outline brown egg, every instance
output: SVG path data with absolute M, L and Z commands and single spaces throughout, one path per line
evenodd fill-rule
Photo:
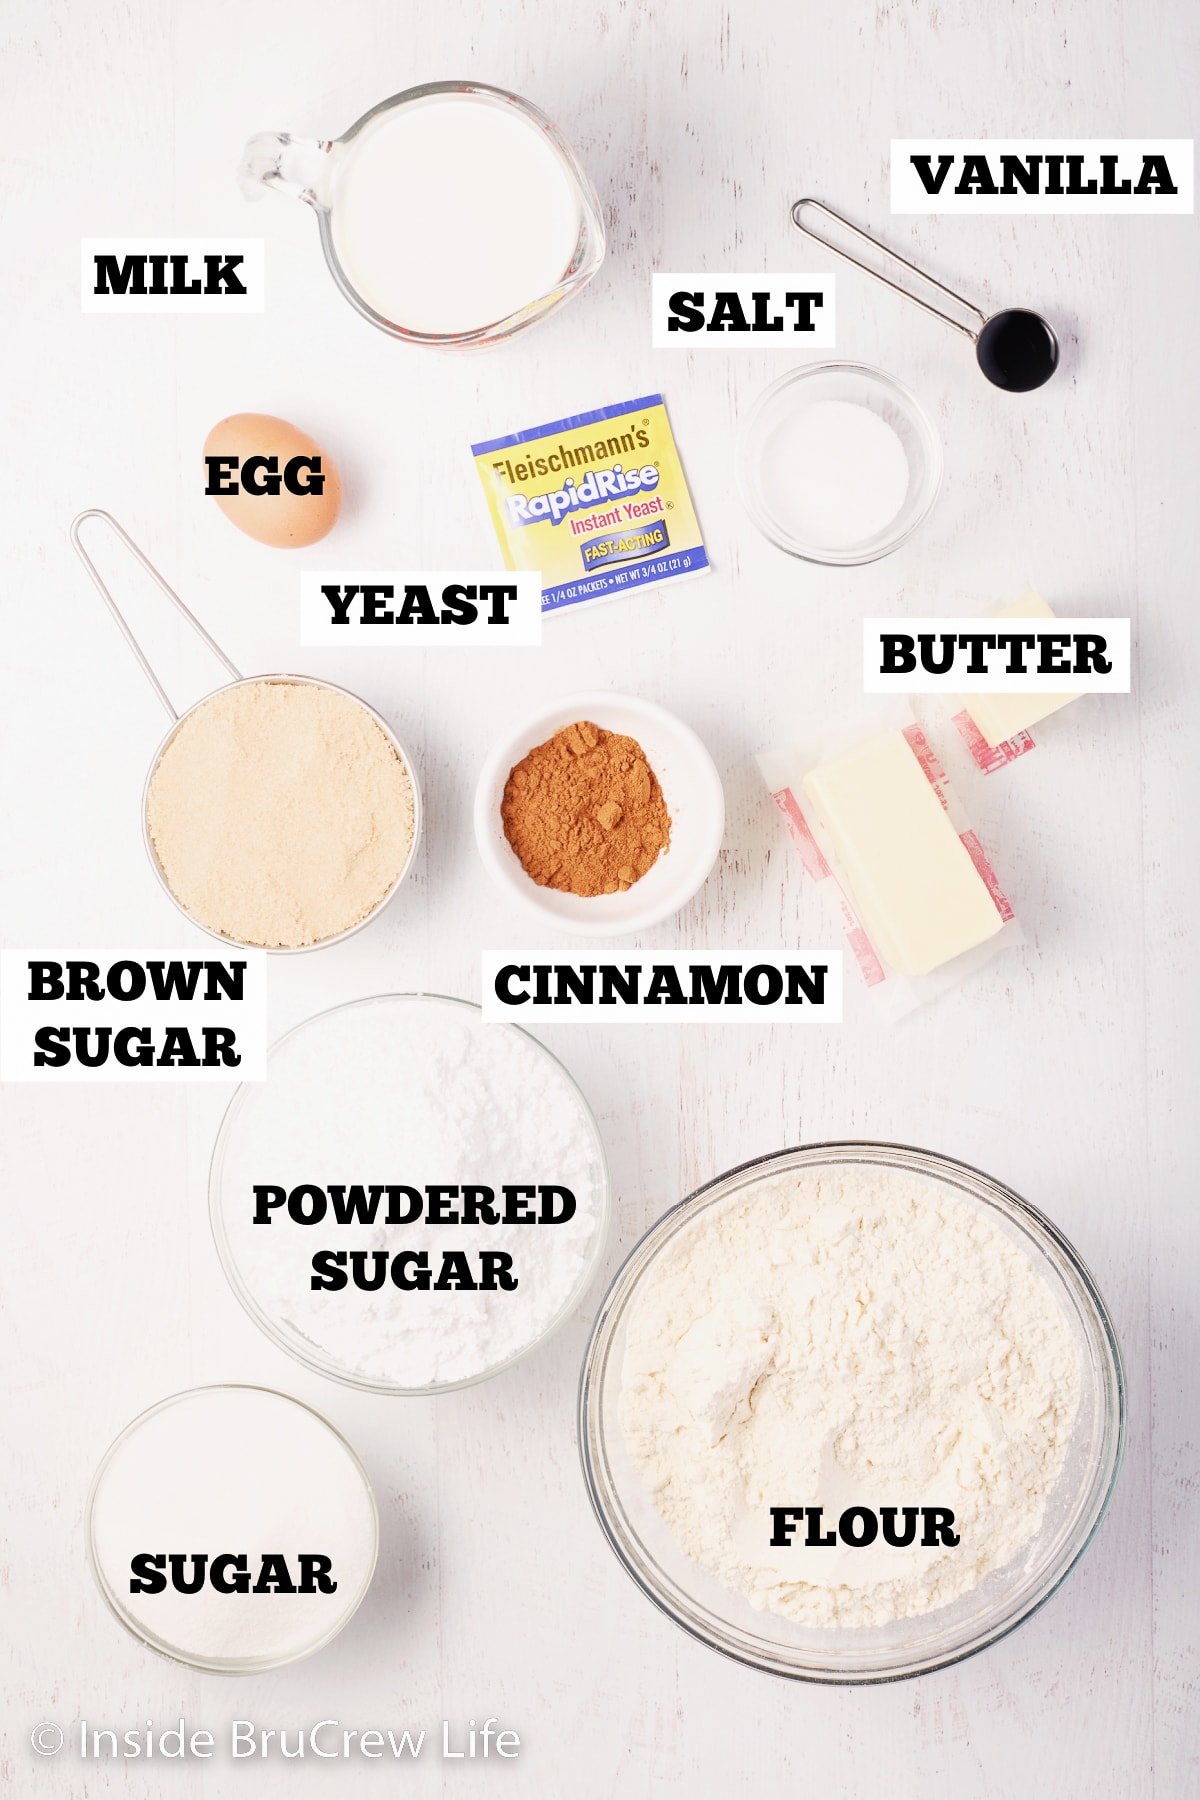
M 267 415 L 246 413 L 228 416 L 213 427 L 204 444 L 205 491 L 213 495 L 224 514 L 237 528 L 260 543 L 281 549 L 311 545 L 326 536 L 337 520 L 341 502 L 341 481 L 332 460 L 311 437 L 283 419 Z M 219 466 L 209 459 L 224 459 Z

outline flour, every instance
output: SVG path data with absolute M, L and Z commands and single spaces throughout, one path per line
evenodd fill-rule
M 598 1246 L 604 1210 L 604 1169 L 591 1117 L 567 1073 L 538 1043 L 512 1027 L 482 1023 L 476 1008 L 436 998 L 392 996 L 337 1009 L 310 1021 L 271 1051 L 266 1085 L 243 1087 L 230 1117 L 217 1173 L 219 1214 L 236 1278 L 295 1353 L 354 1380 L 387 1387 L 420 1388 L 473 1379 L 512 1359 L 554 1324 L 581 1288 Z M 355 1184 L 407 1187 L 552 1184 L 573 1194 L 577 1209 L 564 1222 L 383 1222 L 382 1207 L 374 1222 L 298 1224 L 282 1205 L 271 1208 L 269 1222 L 255 1224 L 255 1185 Z M 418 1277 L 412 1257 L 424 1257 L 432 1281 L 450 1254 L 460 1254 L 477 1274 L 484 1255 L 510 1257 L 513 1288 L 404 1290 L 388 1280 L 376 1290 L 313 1290 L 313 1254 L 326 1251 L 408 1256 L 406 1279 Z
M 1013 1558 L 1038 1530 L 1051 1489 L 1063 1467 L 1081 1393 L 1078 1352 L 1067 1314 L 1024 1250 L 977 1205 L 913 1174 L 850 1163 L 772 1177 L 706 1211 L 653 1262 L 630 1310 L 619 1413 L 630 1456 L 681 1549 L 719 1581 L 761 1607 L 810 1625 L 879 1626 L 947 1604 Z M 770 1546 L 772 1506 L 821 1506 L 834 1522 L 844 1507 L 924 1506 L 951 1507 L 960 1545 L 925 1548 Z
M 377 1535 L 375 1504 L 363 1472 L 343 1441 L 314 1413 L 281 1395 L 253 1387 L 202 1388 L 175 1397 L 139 1419 L 113 1449 L 97 1480 L 89 1519 L 93 1559 L 104 1591 L 125 1621 L 168 1653 L 205 1665 L 272 1666 L 288 1662 L 320 1646 L 346 1622 L 362 1598 L 374 1569 Z M 195 1580 L 195 1557 L 244 1556 L 252 1579 L 259 1579 L 263 1555 L 284 1556 L 295 1582 L 302 1554 L 325 1557 L 334 1592 L 219 1592 L 208 1579 L 189 1595 L 168 1582 L 161 1593 L 131 1592 L 134 1558 L 144 1555 L 185 1555 L 184 1581 Z

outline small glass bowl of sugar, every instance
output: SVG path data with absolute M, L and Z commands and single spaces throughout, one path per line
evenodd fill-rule
M 758 398 L 741 428 L 736 471 L 743 501 L 759 531 L 780 548 L 801 559 L 830 566 L 852 566 L 877 560 L 903 545 L 930 511 L 940 487 L 943 462 L 940 441 L 926 412 L 903 385 L 882 371 L 849 361 L 804 365 L 775 382 Z

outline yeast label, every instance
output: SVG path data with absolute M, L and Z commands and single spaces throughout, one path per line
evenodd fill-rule
M 1006 615 L 993 618 L 868 618 L 864 621 L 863 676 L 865 693 L 933 694 L 940 691 L 961 694 L 1131 692 L 1131 639 L 1129 618 L 1042 618 Z
M 999 139 L 891 140 L 891 209 L 894 214 L 974 213 L 979 214 L 1191 214 L 1193 210 L 1193 140 L 1189 139 L 1115 139 L 1007 140 Z
M 746 954 L 669 963 L 633 957 L 621 962 L 528 961 L 485 950 L 482 959 L 482 1017 L 488 1021 L 523 1022 L 534 1016 L 540 1022 L 581 1020 L 610 1023 L 681 1022 L 795 1022 L 837 1024 L 842 1022 L 842 953 L 828 952 L 782 962 L 777 956 Z
M 683 274 L 661 273 L 652 276 L 652 346 L 657 349 L 736 348 L 832 348 L 835 343 L 835 286 L 833 274 Z
M 301 574 L 300 642 L 305 646 L 329 648 L 464 646 L 533 647 L 542 643 L 542 579 L 539 571 L 306 571 Z
M 81 301 L 84 314 L 123 313 L 223 314 L 262 313 L 265 308 L 265 252 L 263 239 L 122 237 L 118 238 L 83 238 L 81 248 Z
M 266 959 L 263 951 L 241 951 L 221 956 L 198 956 L 189 951 L 103 951 L 11 949 L 0 952 L 0 1080 L 8 1082 L 258 1082 L 266 1079 Z

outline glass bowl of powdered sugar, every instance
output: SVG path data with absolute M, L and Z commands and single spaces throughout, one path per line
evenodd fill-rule
M 548 1337 L 577 1307 L 602 1253 L 609 1215 L 609 1183 L 602 1143 L 592 1112 L 569 1072 L 541 1044 L 514 1025 L 484 1022 L 477 1005 L 436 994 L 382 995 L 335 1007 L 298 1025 L 269 1049 L 267 1081 L 238 1088 L 220 1128 L 210 1171 L 210 1213 L 219 1256 L 238 1300 L 263 1331 L 301 1364 L 350 1386 L 391 1394 L 431 1394 L 471 1385 L 510 1367 Z
M 580 1395 L 580 1447 L 591 1501 L 610 1544 L 647 1597 L 691 1635 L 732 1658 L 776 1675 L 828 1683 L 873 1683 L 929 1673 L 987 1647 L 1031 1615 L 1058 1588 L 1092 1539 L 1110 1501 L 1125 1442 L 1125 1393 L 1120 1354 L 1106 1309 L 1089 1272 L 1053 1224 L 983 1172 L 927 1151 L 880 1143 L 833 1143 L 781 1152 L 734 1169 L 680 1203 L 649 1231 L 626 1260 L 602 1304 L 585 1360 Z
M 940 486 L 943 460 L 940 440 L 926 412 L 909 390 L 882 370 L 849 361 L 805 365 L 780 378 L 760 395 L 742 425 L 737 454 L 737 478 L 743 500 L 757 528 L 772 542 L 797 558 L 829 566 L 862 565 L 891 553 L 911 537 L 933 506 Z

